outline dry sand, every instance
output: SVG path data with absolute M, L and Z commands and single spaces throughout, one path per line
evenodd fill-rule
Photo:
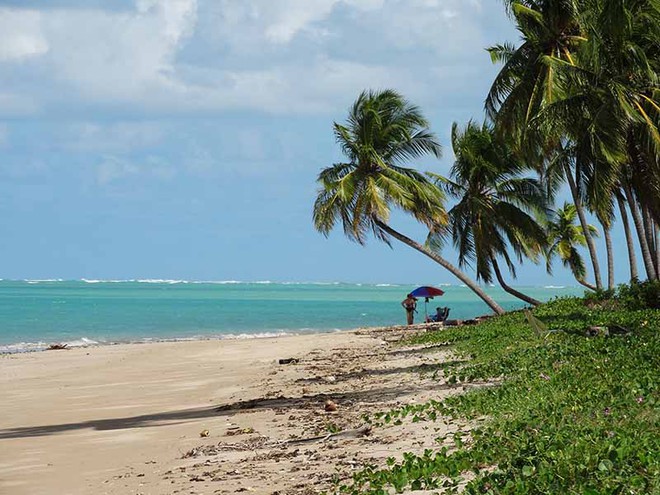
M 284 444 L 285 440 L 325 435 L 330 431 L 355 429 L 363 425 L 362 415 L 458 392 L 434 374 L 442 360 L 450 359 L 446 351 L 407 348 L 395 343 L 404 333 L 391 329 L 250 340 L 207 341 L 122 345 L 0 356 L 0 495 L 66 494 L 208 494 L 246 492 L 270 494 L 310 494 L 332 489 L 334 480 L 347 480 L 353 470 L 368 462 L 381 466 L 386 458 L 436 445 L 436 438 L 447 431 L 467 427 L 463 424 L 415 423 L 374 428 L 369 436 Z M 327 400 L 335 401 L 338 410 L 327 412 L 324 406 Z M 280 366 L 279 358 L 296 358 L 300 361 Z

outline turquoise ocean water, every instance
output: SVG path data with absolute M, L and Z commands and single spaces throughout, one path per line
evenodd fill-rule
M 399 303 L 415 285 L 381 284 L 234 282 L 136 281 L 16 281 L 0 280 L 0 353 L 43 349 L 53 342 L 68 342 L 71 346 L 106 343 L 205 338 L 247 338 L 306 332 L 316 332 L 405 323 L 405 314 Z M 437 306 L 451 307 L 450 317 L 463 319 L 489 313 L 488 308 L 469 289 L 459 286 L 443 286 L 446 295 L 429 302 L 429 313 Z M 528 294 L 541 300 L 582 293 L 578 287 L 549 287 L 524 288 Z M 486 289 L 506 310 L 521 307 L 521 303 L 498 288 Z M 423 321 L 424 305 L 420 299 L 417 321 Z

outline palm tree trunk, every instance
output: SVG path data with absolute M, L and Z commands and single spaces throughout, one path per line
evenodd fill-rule
M 506 284 L 501 274 L 497 261 L 493 257 L 492 261 L 492 265 L 497 279 L 502 288 L 507 292 L 520 299 L 532 305 L 537 306 L 541 304 L 541 302 L 514 289 Z
M 586 218 L 575 180 L 572 174 L 572 171 L 569 165 L 565 165 L 565 172 L 569 185 L 573 199 L 586 240 L 592 263 L 597 290 L 602 290 L 603 286 L 600 271 L 596 248 L 593 238 L 589 230 Z
M 659 240 L 660 230 L 660 226 L 656 221 L 655 226 L 655 240 L 656 254 L 655 252 L 656 258 L 656 266 L 660 266 L 660 244 Z M 656 273 L 658 273 L 658 270 L 656 270 Z
M 597 290 L 597 287 L 593 285 L 582 279 L 576 277 L 576 281 L 588 289 L 595 291 Z
M 655 234 L 655 230 L 649 211 L 645 206 L 641 206 L 642 214 L 642 218 L 644 229 L 645 234 L 651 256 L 652 261 L 655 269 L 656 275 L 659 273 L 657 262 L 656 251 Z
M 627 213 L 623 200 L 617 194 L 617 199 L 625 234 L 626 238 L 630 268 L 630 272 L 631 282 L 637 280 L 638 280 L 637 262 L 634 247 L 634 243 Z
M 657 280 L 657 274 L 651 255 L 644 230 L 642 218 L 629 185 L 624 183 L 624 191 L 631 213 L 636 230 L 646 273 L 649 280 Z
M 429 250 L 422 245 L 395 230 L 385 223 L 375 218 L 374 221 L 383 231 L 412 248 L 425 255 L 449 271 L 465 284 L 491 308 L 496 314 L 505 314 L 504 309 L 499 305 L 489 296 L 485 292 L 481 287 L 459 269 L 437 254 Z
M 603 224 L 604 238 L 605 238 L 607 259 L 608 277 L 608 290 L 613 290 L 615 285 L 614 274 L 614 266 L 613 249 L 611 231 L 611 227 Z

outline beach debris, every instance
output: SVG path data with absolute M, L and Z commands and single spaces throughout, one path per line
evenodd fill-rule
M 207 429 L 200 431 L 200 437 L 208 437 L 210 433 L 208 429 Z
M 284 359 L 279 359 L 279 361 L 278 361 L 280 365 L 293 364 L 297 364 L 299 361 L 299 359 L 295 358 L 288 358 Z
M 61 350 L 68 349 L 68 345 L 67 343 L 61 344 L 63 343 L 53 343 L 52 345 L 51 343 L 47 349 L 48 350 Z
M 226 432 L 226 436 L 232 436 L 244 434 L 250 434 L 255 433 L 255 430 L 251 427 L 245 428 L 233 427 L 235 428 L 231 428 Z
M 605 326 L 592 326 L 588 327 L 585 333 L 588 337 L 599 336 L 623 335 L 631 332 L 626 328 L 619 325 L 613 324 Z
M 312 443 L 321 441 L 324 442 L 330 440 L 335 440 L 341 438 L 358 438 L 371 435 L 371 426 L 366 425 L 356 429 L 343 431 L 341 432 L 299 439 L 295 439 L 284 442 L 285 445 L 296 445 L 304 443 Z
M 325 381 L 332 383 L 336 382 L 336 377 L 331 375 L 326 377 L 325 376 Z
M 224 443 L 219 443 L 216 445 L 204 445 L 196 447 L 185 453 L 182 457 L 183 459 L 193 457 L 217 455 L 218 453 L 225 452 L 256 451 L 255 450 L 267 448 L 275 448 L 281 446 L 281 442 L 274 441 L 266 437 L 261 436 L 250 438 L 242 442 L 230 444 Z
M 547 325 L 533 315 L 530 310 L 524 310 L 524 314 L 529 323 L 536 334 L 539 337 L 547 336 L 549 332 Z
M 333 412 L 337 411 L 338 407 L 336 403 L 333 401 L 329 399 L 325 401 L 324 410 L 327 412 Z

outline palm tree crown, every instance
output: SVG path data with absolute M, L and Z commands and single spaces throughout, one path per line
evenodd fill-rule
M 313 218 L 316 229 L 327 236 L 337 222 L 341 221 L 345 234 L 352 240 L 364 245 L 368 233 L 372 231 L 377 239 L 388 242 L 388 235 L 377 223 L 387 223 L 392 205 L 409 213 L 433 231 L 446 222 L 442 192 L 423 174 L 414 169 L 402 166 L 403 162 L 430 154 L 439 158 L 441 154 L 441 147 L 435 135 L 428 129 L 429 124 L 418 107 L 411 104 L 394 90 L 362 92 L 351 108 L 345 125 L 334 123 L 335 137 L 348 161 L 336 164 L 322 171 L 318 178 L 321 188 L 314 206 Z
M 516 160 L 509 147 L 497 138 L 492 128 L 486 124 L 481 127 L 470 121 L 464 129 L 459 129 L 455 122 L 452 128 L 452 144 L 456 159 L 451 171 L 451 180 L 444 179 L 445 189 L 459 201 L 449 212 L 451 230 L 454 244 L 459 252 L 459 266 L 475 260 L 477 278 L 491 283 L 493 265 L 498 257 L 502 258 L 515 275 L 514 263 L 509 253 L 509 247 L 520 261 L 524 257 L 537 260 L 545 244 L 545 232 L 534 216 L 545 212 L 546 198 L 539 180 L 523 175 L 529 170 L 522 163 Z
M 568 267 L 579 282 L 584 284 L 584 280 L 586 276 L 586 270 L 584 261 L 577 248 L 586 246 L 587 244 L 583 228 L 575 223 L 577 218 L 577 210 L 574 204 L 564 203 L 563 207 L 558 209 L 555 213 L 554 217 L 548 222 L 546 230 L 549 243 L 550 244 L 547 252 L 548 270 L 550 270 L 550 263 L 555 255 L 559 255 L 564 266 Z M 590 225 L 588 227 L 592 235 L 597 236 L 597 230 L 594 226 Z

